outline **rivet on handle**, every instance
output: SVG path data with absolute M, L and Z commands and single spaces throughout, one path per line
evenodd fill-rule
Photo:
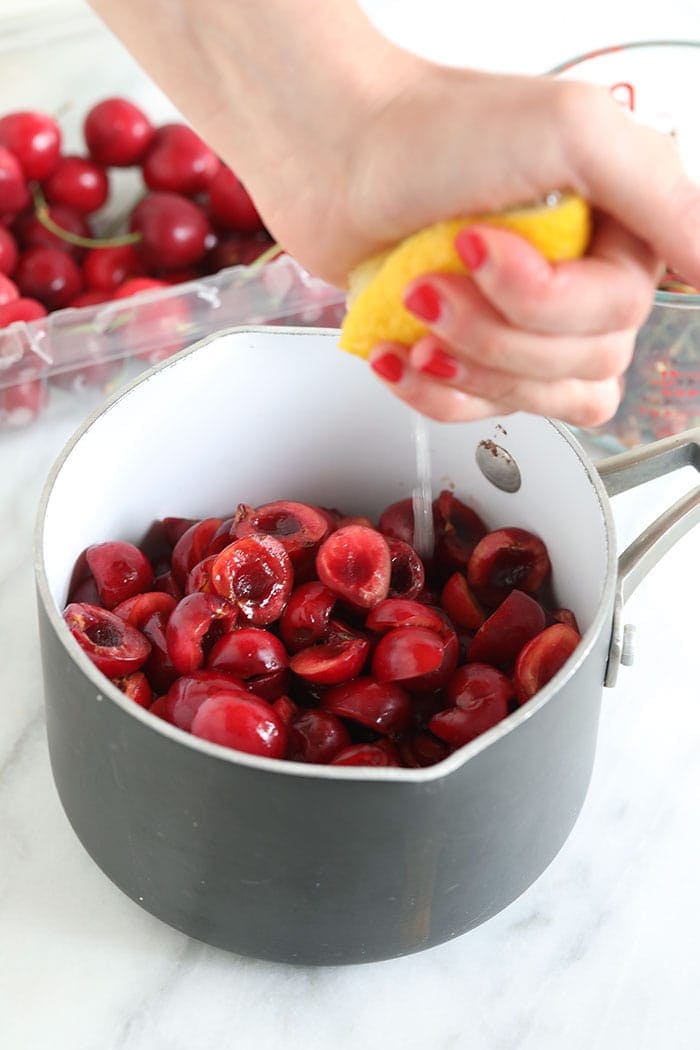
M 521 475 L 518 465 L 510 453 L 503 447 L 490 440 L 481 440 L 477 446 L 475 456 L 477 464 L 483 475 L 496 487 L 506 492 L 512 493 L 518 491 L 522 483 Z

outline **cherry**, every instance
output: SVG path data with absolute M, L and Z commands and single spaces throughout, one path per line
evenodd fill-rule
M 411 498 L 407 498 L 389 505 L 383 512 L 378 521 L 378 529 L 386 536 L 412 545 L 414 534 L 414 522 L 413 503 Z
M 109 193 L 109 181 L 104 168 L 89 159 L 73 155 L 61 157 L 43 186 L 46 198 L 50 202 L 67 206 L 82 214 L 89 214 L 101 208 L 107 200 Z
M 455 625 L 475 632 L 485 620 L 485 613 L 470 590 L 466 577 L 461 572 L 455 572 L 447 581 L 441 592 L 441 605 Z
M 106 608 L 111 609 L 128 598 L 148 589 L 153 581 L 152 567 L 143 553 L 133 544 L 121 541 L 111 541 L 89 546 L 85 552 L 86 561 L 95 581 L 101 604 Z
M 164 720 L 163 708 L 165 699 L 163 695 L 157 698 L 157 699 L 153 701 L 148 711 L 155 716 Z
M 352 745 L 350 735 L 345 725 L 331 712 L 315 709 L 304 712 L 292 719 L 289 728 L 288 758 L 295 761 L 320 764 L 327 764 L 342 750 Z
M 164 573 L 169 571 L 173 545 L 168 538 L 163 521 L 159 519 L 154 519 L 138 543 L 139 548 L 149 560 L 156 574 Z
M 395 765 L 387 751 L 379 746 L 370 744 L 358 744 L 345 748 L 337 753 L 329 764 L 340 766 L 370 766 L 383 767 Z
M 270 702 L 275 701 L 288 692 L 290 677 L 289 672 L 286 668 L 257 676 L 246 681 L 245 686 L 251 692 Z
M 139 303 L 138 307 L 128 312 L 126 322 L 120 330 L 122 345 L 130 349 L 132 354 L 150 364 L 159 363 L 180 350 L 186 345 L 191 328 L 191 319 L 188 304 L 184 299 L 176 297 L 161 299 Z M 166 287 L 165 282 L 147 278 L 130 278 L 112 294 L 112 299 L 128 298 L 140 293 Z
M 227 690 L 238 696 L 244 689 L 242 681 L 222 672 L 207 670 L 198 670 L 178 678 L 169 688 L 164 698 L 163 717 L 168 721 L 186 731 L 190 731 L 194 716 L 203 702 L 215 695 Z
M 522 648 L 515 664 L 514 679 L 518 700 L 521 704 L 534 695 L 555 676 L 576 649 L 581 639 L 577 631 L 565 623 L 558 623 L 547 628 L 531 640 Z
M 475 547 L 469 562 L 468 573 L 469 586 L 489 605 L 496 605 L 515 588 L 528 593 L 536 593 L 550 573 L 550 563 L 546 547 L 540 538 L 525 529 L 511 527 L 494 531 L 483 537 Z
M 83 277 L 86 287 L 111 293 L 130 278 L 145 275 L 145 270 L 133 245 L 124 245 L 117 247 L 108 247 L 92 249 L 86 254 L 82 264 Z
M 177 602 L 184 596 L 184 592 L 181 586 L 177 582 L 173 576 L 172 572 L 164 572 L 157 575 L 154 579 L 154 590 L 162 591 L 174 597 Z
M 191 731 L 193 735 L 246 753 L 272 758 L 283 758 L 286 747 L 286 727 L 273 708 L 265 701 L 243 692 L 235 695 L 226 691 L 214 695 L 201 704 L 192 721 Z
M 322 685 L 333 685 L 349 681 L 361 672 L 369 654 L 370 644 L 365 636 L 336 621 L 331 621 L 328 639 L 324 642 L 301 650 L 291 657 L 290 664 L 291 670 L 300 677 L 308 681 Z
M 391 575 L 388 596 L 410 599 L 416 598 L 422 591 L 425 581 L 425 570 L 422 562 L 415 550 L 406 542 L 388 537 L 387 542 L 389 548 L 391 560 Z
M 457 569 L 466 570 L 472 553 L 479 540 L 486 534 L 487 529 L 481 518 L 470 508 L 447 490 L 443 490 L 434 503 L 435 533 L 435 559 L 444 569 L 451 570 Z
M 80 293 L 71 300 L 67 305 L 70 308 L 79 308 L 95 306 L 109 301 L 111 297 L 109 293 L 105 291 L 93 290 L 87 290 Z M 70 375 L 85 375 L 84 370 L 71 370 Z
M 142 671 L 136 671 L 124 677 L 112 679 L 113 683 L 130 699 L 134 701 L 137 705 L 148 709 L 151 705 L 153 698 L 153 692 L 146 676 Z
M 330 590 L 356 607 L 369 610 L 387 597 L 391 574 L 391 558 L 386 540 L 378 531 L 359 525 L 349 525 L 335 531 L 321 545 L 316 558 L 316 567 L 319 579 Z
M 0 273 L 0 307 L 9 303 L 15 301 L 19 298 L 19 292 L 15 283 L 3 273 Z
M 0 306 L 0 329 L 19 321 L 30 322 L 46 316 L 47 312 L 44 306 L 36 300 L 22 297 L 10 301 Z
M 421 627 L 439 633 L 443 630 L 444 622 L 438 611 L 413 600 L 398 598 L 388 598 L 373 608 L 365 620 L 367 628 L 380 633 L 402 627 Z
M 142 163 L 144 182 L 153 191 L 170 191 L 186 195 L 192 195 L 206 190 L 220 166 L 219 159 L 193 130 L 184 124 L 172 123 L 157 129 Z
M 249 195 L 239 180 L 230 168 L 221 164 L 208 185 L 209 209 L 213 221 L 225 229 L 245 233 L 252 233 L 262 228 L 262 221 Z
M 18 160 L 26 179 L 42 181 L 48 177 L 54 169 L 59 159 L 61 136 L 60 130 L 55 120 L 44 114 L 32 111 L 10 113 L 0 119 L 0 144 L 12 152 Z
M 243 627 L 225 635 L 217 641 L 211 650 L 207 659 L 207 666 L 214 670 L 224 671 L 244 680 L 253 679 L 287 668 L 289 662 L 288 655 L 281 641 L 269 631 L 254 627 Z
M 0 225 L 0 273 L 7 275 L 11 275 L 16 267 L 19 253 L 16 241 L 12 234 L 4 226 Z M 2 198 L 2 186 L 0 182 L 0 201 Z
M 0 213 L 14 214 L 27 207 L 31 201 L 25 177 L 20 164 L 15 155 L 8 149 L 0 145 Z
M 206 256 L 206 268 L 209 273 L 216 273 L 223 269 L 240 265 L 245 266 L 249 265 L 253 262 L 264 252 L 270 248 L 273 243 L 272 239 L 264 231 L 253 234 L 228 233 L 220 238 Z
M 140 629 L 151 645 L 151 652 L 143 669 L 157 694 L 166 692 L 179 675 L 172 662 L 166 640 L 166 631 L 170 616 L 167 612 L 156 610 L 147 618 L 143 622 Z
M 198 591 L 206 593 L 211 593 L 212 589 L 211 582 L 211 569 L 215 560 L 215 555 L 210 555 L 196 564 L 190 571 L 186 579 L 185 586 L 185 593 L 190 594 Z
M 170 547 L 174 548 L 180 538 L 193 526 L 199 523 L 197 519 L 184 518 L 178 517 L 166 517 L 162 519 L 162 527 Z M 210 521 L 220 521 L 221 519 L 203 519 Z M 212 553 L 208 549 L 205 553 Z
M 134 209 L 131 215 L 129 227 L 131 231 L 140 233 L 142 238 L 138 245 L 139 254 L 146 265 L 156 269 L 167 270 L 179 269 L 197 263 L 205 254 L 210 229 L 205 215 L 201 208 L 186 198 L 175 193 L 154 192 L 144 198 Z
M 467 658 L 469 662 L 488 663 L 502 670 L 510 670 L 524 645 L 545 628 L 545 614 L 540 605 L 530 596 L 516 589 L 511 592 L 478 630 L 469 648 Z
M 154 130 L 147 118 L 140 109 L 127 100 L 119 98 L 109 98 L 93 106 L 87 114 L 84 123 L 84 137 L 91 156 L 96 162 L 105 166 L 126 167 L 137 164 L 141 161 L 154 136 Z
M 321 701 L 323 709 L 341 717 L 347 718 L 382 733 L 401 732 L 409 727 L 411 720 L 411 700 L 408 692 L 400 686 L 393 683 L 379 683 L 371 677 L 358 677 L 353 680 L 333 687 L 324 694 Z
M 288 727 L 291 723 L 300 713 L 300 709 L 296 703 L 287 696 L 283 695 L 272 702 L 272 706 L 284 724 Z
M 410 679 L 435 671 L 441 664 L 444 652 L 444 646 L 437 634 L 425 628 L 419 627 L 402 627 L 390 631 L 379 641 L 372 659 L 372 674 L 378 682 L 392 682 Z
M 112 296 L 113 299 L 118 299 L 129 298 L 137 294 L 167 287 L 167 282 L 158 279 L 147 277 L 134 277 L 128 279 L 117 287 Z
M 457 748 L 465 745 L 500 722 L 508 713 L 507 703 L 492 696 L 487 699 L 478 699 L 467 709 L 460 707 L 453 707 L 434 715 L 429 724 L 429 728 L 432 733 L 453 747 Z
M 81 291 L 82 283 L 80 271 L 73 259 L 65 252 L 57 248 L 49 247 L 30 248 L 20 259 L 16 272 L 16 282 L 23 296 L 38 300 L 50 309 L 58 309 L 65 305 Z
M 450 752 L 445 743 L 435 738 L 432 734 L 425 732 L 421 732 L 400 738 L 397 745 L 399 764 L 409 768 L 420 768 L 432 766 L 447 757 Z
M 322 584 L 315 580 L 301 585 L 293 590 L 279 623 L 280 633 L 286 647 L 291 654 L 323 640 L 327 635 L 330 616 L 336 601 L 336 596 Z
M 270 535 L 279 541 L 287 552 L 294 566 L 302 564 L 312 556 L 329 532 L 328 524 L 323 514 L 312 506 L 292 501 L 277 501 L 254 509 L 243 505 L 238 508 L 233 533 L 238 538 L 251 535 Z
M 72 635 L 98 669 L 109 678 L 121 677 L 139 669 L 145 663 L 150 651 L 150 643 L 141 633 L 110 611 L 84 603 L 71 603 L 65 609 L 63 617 Z
M 221 518 L 209 518 L 187 525 L 188 519 L 165 518 L 163 523 L 166 534 L 173 544 L 172 559 L 172 571 L 173 575 L 180 585 L 184 585 L 188 575 L 209 553 L 209 543 L 221 524 Z M 179 531 L 178 523 L 182 523 L 182 530 L 177 537 L 175 532 Z
M 222 520 L 218 528 L 211 537 L 207 546 L 207 557 L 215 555 L 221 552 L 235 538 L 232 533 L 235 517 L 231 516 Z
M 15 229 L 20 243 L 25 250 L 34 247 L 48 247 L 59 248 L 77 260 L 84 256 L 84 249 L 65 240 L 42 224 L 36 214 L 32 213 L 19 217 L 16 222 Z M 92 237 L 92 231 L 87 219 L 71 208 L 56 204 L 48 207 L 49 218 L 59 227 L 70 234 L 75 234 L 82 237 Z
M 446 614 L 440 609 L 436 607 L 433 611 L 441 618 L 441 627 L 438 633 L 443 646 L 443 654 L 441 662 L 435 670 L 404 681 L 403 685 L 413 691 L 430 692 L 444 688 L 456 668 L 459 657 L 459 639 Z
M 575 615 L 570 609 L 564 608 L 560 608 L 551 612 L 551 618 L 555 621 L 566 625 L 570 627 L 580 636 L 581 632 Z
M 0 391 L 0 425 L 10 427 L 19 427 L 24 426 L 34 421 L 46 405 L 48 398 L 45 381 L 40 379 L 21 379 L 11 386 Z M 0 306 L 0 326 L 2 326 L 2 317 L 4 312 L 8 311 L 17 304 L 26 304 L 32 301 L 19 299 L 12 301 L 4 306 Z
M 180 600 L 168 620 L 165 634 L 167 649 L 174 667 L 181 674 L 186 674 L 200 668 L 205 660 L 208 641 L 214 642 L 211 632 L 215 630 L 226 632 L 231 631 L 235 625 L 238 617 L 238 609 L 217 595 L 196 592 L 185 596 Z
M 291 562 L 282 544 L 271 536 L 261 535 L 244 537 L 227 546 L 217 557 L 211 571 L 212 584 L 215 591 L 239 607 L 244 616 L 254 625 L 270 624 L 280 616 L 291 593 L 293 582 L 293 572 Z
M 150 591 L 145 593 L 140 593 L 126 599 L 115 606 L 112 611 L 134 627 L 141 629 L 146 621 L 156 612 L 161 613 L 167 621 L 177 605 L 177 601 L 172 595 L 159 591 Z
M 510 679 L 491 665 L 478 663 L 471 663 L 456 669 L 447 686 L 447 697 L 452 705 L 468 710 L 483 703 L 493 703 L 507 710 L 515 695 L 515 689 Z

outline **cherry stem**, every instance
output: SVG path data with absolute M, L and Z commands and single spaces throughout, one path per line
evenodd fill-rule
M 39 184 L 33 184 L 32 191 L 36 217 L 45 228 L 61 239 L 75 246 L 89 249 L 98 248 L 118 247 L 138 243 L 141 239 L 141 234 L 136 232 L 108 238 L 93 238 L 85 237 L 64 229 L 51 218 L 48 205 Z
M 266 263 L 277 256 L 279 254 L 283 253 L 283 250 L 279 244 L 273 243 L 270 247 L 260 254 L 248 267 L 249 272 L 252 272 L 260 268 Z

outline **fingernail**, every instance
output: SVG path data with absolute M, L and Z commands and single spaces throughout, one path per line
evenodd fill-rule
M 478 270 L 487 259 L 487 248 L 484 240 L 480 234 L 470 229 L 459 231 L 455 239 L 455 247 L 458 254 L 467 267 L 472 271 Z
M 416 284 L 404 296 L 403 302 L 406 308 L 421 320 L 430 323 L 435 322 L 439 317 L 442 311 L 442 301 L 434 287 L 428 284 Z
M 370 367 L 383 379 L 392 383 L 396 383 L 402 378 L 405 366 L 403 360 L 397 355 L 390 352 L 386 352 L 373 359 L 370 360 Z
M 440 348 L 435 348 L 426 362 L 419 366 L 418 371 L 438 378 L 447 379 L 454 379 L 460 370 L 460 366 L 456 359 Z

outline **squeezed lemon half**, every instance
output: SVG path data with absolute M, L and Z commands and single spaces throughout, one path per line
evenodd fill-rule
M 366 359 L 376 342 L 390 340 L 411 345 L 428 331 L 427 327 L 403 306 L 402 297 L 407 284 L 416 277 L 431 273 L 469 273 L 454 247 L 455 237 L 460 230 L 476 222 L 502 227 L 523 236 L 551 262 L 575 259 L 583 255 L 589 243 L 591 230 L 590 208 L 583 199 L 573 194 L 552 194 L 543 203 L 511 210 L 438 222 L 406 238 L 394 247 L 365 261 L 351 272 L 349 282 L 348 311 L 343 321 L 339 345 L 343 349 Z

